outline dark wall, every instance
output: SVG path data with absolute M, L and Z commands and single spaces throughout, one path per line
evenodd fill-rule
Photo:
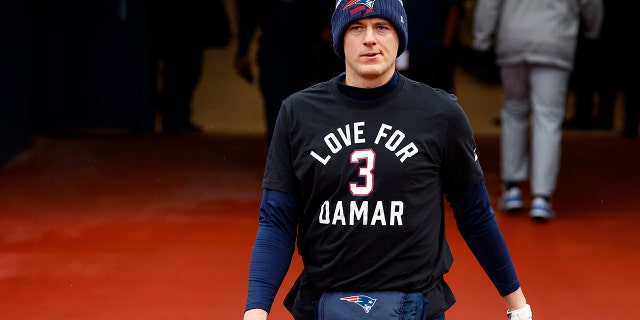
M 30 18 L 30 5 L 28 1 L 16 0 L 1 1 L 0 8 L 0 169 L 18 153 L 29 146 L 34 133 L 34 129 L 31 120 L 31 113 L 29 97 L 29 50 L 32 40 L 29 34 Z
M 37 0 L 34 10 L 36 21 L 35 35 L 37 44 L 35 64 L 37 69 L 36 106 L 36 122 L 39 132 L 61 129 L 103 128 L 122 128 L 143 131 L 153 129 L 153 111 L 151 105 L 151 66 L 148 30 L 148 20 L 146 0 L 73 0 L 61 1 Z
M 154 78 L 151 67 L 147 0 L 2 0 L 0 4 L 0 169 L 16 155 L 28 147 L 35 136 L 63 130 L 67 132 L 97 128 L 112 128 L 143 132 L 153 130 L 154 112 L 151 102 Z

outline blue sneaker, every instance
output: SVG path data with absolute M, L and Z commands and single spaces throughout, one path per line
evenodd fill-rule
M 517 211 L 523 209 L 523 203 L 520 189 L 517 187 L 512 187 L 505 190 L 503 193 L 498 206 L 500 210 L 505 211 Z
M 551 207 L 550 202 L 541 197 L 537 197 L 533 199 L 531 210 L 529 214 L 534 221 L 545 222 L 555 219 L 555 214 Z

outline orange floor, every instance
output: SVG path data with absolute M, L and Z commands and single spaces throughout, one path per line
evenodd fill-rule
M 0 172 L 0 319 L 22 320 L 125 319 L 241 319 L 245 298 L 249 256 L 256 227 L 262 169 L 266 147 L 261 136 L 228 136 L 208 134 L 204 136 L 164 137 L 159 135 L 103 137 L 38 137 L 33 147 Z M 640 141 L 626 140 L 614 135 L 569 134 L 565 136 L 559 189 L 554 204 L 558 213 L 557 220 L 547 224 L 535 224 L 524 215 L 497 215 L 507 241 L 536 319 L 638 319 L 635 307 L 640 259 Z M 448 319 L 501 319 L 505 310 L 501 300 L 463 243 L 450 219 L 447 233 L 456 259 L 447 278 L 459 300 L 447 314 Z M 498 195 L 498 143 L 496 135 L 478 136 L 478 152 L 484 167 L 489 190 L 495 203 Z M 291 319 L 281 305 L 282 296 L 300 267 L 297 258 L 274 306 L 270 320 Z

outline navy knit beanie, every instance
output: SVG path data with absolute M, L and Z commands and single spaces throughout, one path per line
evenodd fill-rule
M 390 22 L 393 26 L 399 38 L 398 56 L 402 54 L 406 49 L 408 37 L 407 22 L 407 17 L 403 5 L 402 0 L 337 0 L 336 7 L 331 19 L 332 27 L 333 45 L 335 53 L 340 57 L 344 59 L 344 36 L 349 25 L 360 19 L 375 17 L 382 18 Z

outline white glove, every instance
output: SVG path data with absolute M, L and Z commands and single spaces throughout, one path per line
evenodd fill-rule
M 529 304 L 526 304 L 525 306 L 521 308 L 516 310 L 508 311 L 507 314 L 509 320 L 532 320 L 532 313 L 531 308 Z

